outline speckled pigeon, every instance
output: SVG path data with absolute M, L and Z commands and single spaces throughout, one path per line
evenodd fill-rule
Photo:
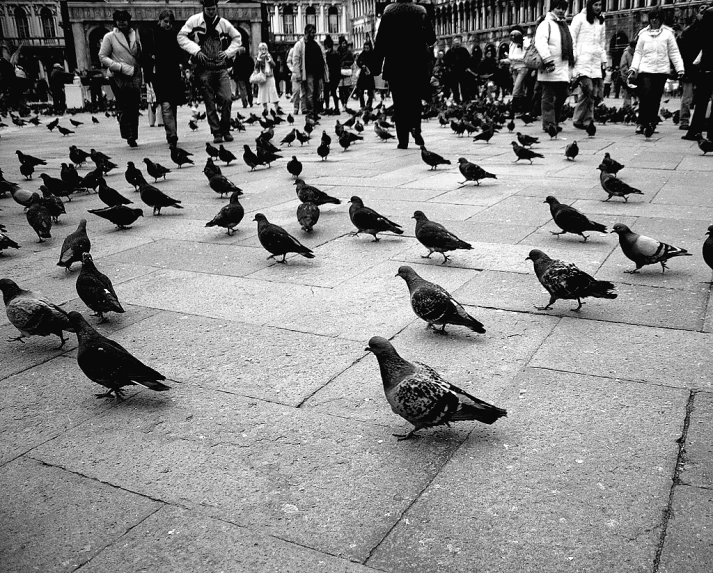
M 444 252 L 460 249 L 469 250 L 473 248 L 470 244 L 460 239 L 440 224 L 429 220 L 422 211 L 416 210 L 412 218 L 416 219 L 415 233 L 416 237 L 430 252 L 426 255 L 422 255 L 422 258 L 429 258 L 433 252 L 439 252 L 444 258 L 442 264 L 444 264 L 450 259 Z
M 620 197 L 624 198 L 625 202 L 629 202 L 627 195 L 632 194 L 645 194 L 641 191 L 632 187 L 619 179 L 614 175 L 606 171 L 607 168 L 602 164 L 601 164 L 596 168 L 600 170 L 600 183 L 602 187 L 608 195 L 607 199 L 602 201 L 607 202 L 614 196 Z
M 613 226 L 611 233 L 617 233 L 619 237 L 619 242 L 625 256 L 635 263 L 636 268 L 625 272 L 630 273 L 635 273 L 644 266 L 660 263 L 662 267 L 662 273 L 664 273 L 667 267 L 666 262 L 668 259 L 679 256 L 693 256 L 687 250 L 670 245 L 649 237 L 635 233 L 625 224 L 618 223 Z
M 478 165 L 470 162 L 465 158 L 462 157 L 458 159 L 460 173 L 464 176 L 465 180 L 459 184 L 463 185 L 469 181 L 475 181 L 478 186 L 480 185 L 480 180 L 487 178 L 497 179 L 496 175 L 488 172 Z
M 319 206 L 311 202 L 301 202 L 297 208 L 296 217 L 303 231 L 308 232 L 312 232 L 315 224 L 317 223 L 320 216 L 320 211 Z
M 300 178 L 296 178 L 294 182 L 299 200 L 303 202 L 312 202 L 319 206 L 330 203 L 335 204 L 342 204 L 339 199 L 330 196 L 326 193 L 311 185 L 306 184 L 304 180 Z
M 363 232 L 372 235 L 375 241 L 379 240 L 377 233 L 389 231 L 399 235 L 404 234 L 400 225 L 381 215 L 372 209 L 365 206 L 361 198 L 357 196 L 352 196 L 350 200 L 349 216 L 351 221 L 358 230 L 352 234 L 356 236 Z
M 444 158 L 438 154 L 434 152 L 428 151 L 424 144 L 420 146 L 421 152 L 421 157 L 424 163 L 430 166 L 431 170 L 436 170 L 439 165 L 450 165 L 451 161 Z
M 86 231 L 87 219 L 81 219 L 76 230 L 65 238 L 62 246 L 59 260 L 56 266 L 63 266 L 68 272 L 73 262 L 81 262 L 82 258 L 82 254 L 91 250 L 91 243 Z

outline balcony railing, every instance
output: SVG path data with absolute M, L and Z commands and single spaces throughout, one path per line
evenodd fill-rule
M 21 38 L 14 36 L 5 36 L 4 39 L 11 42 L 12 44 L 17 46 L 21 43 L 27 47 L 65 47 L 65 41 L 64 37 L 53 37 L 47 38 L 43 37 Z

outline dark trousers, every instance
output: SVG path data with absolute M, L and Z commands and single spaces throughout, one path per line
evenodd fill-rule
M 239 79 L 236 83 L 237 90 L 240 98 L 242 102 L 244 108 L 253 105 L 253 92 L 252 87 L 248 79 Z
M 301 82 L 302 102 L 303 113 L 317 113 L 321 112 L 321 103 L 320 99 L 322 79 L 308 74 L 305 79 Z
M 338 86 L 338 81 L 331 81 L 328 83 L 325 82 L 324 93 L 324 103 L 325 109 L 329 108 L 330 100 L 330 96 L 333 101 L 335 110 L 339 110 L 339 101 L 337 92 Z
M 391 80 L 390 85 L 393 100 L 394 114 L 394 120 L 399 144 L 404 145 L 408 144 L 410 133 L 421 133 L 421 94 L 419 90 L 415 88 L 412 82 L 408 81 L 399 81 Z
M 541 101 L 542 123 L 543 129 L 547 130 L 550 125 L 558 125 L 561 119 L 561 110 L 569 94 L 569 82 L 540 82 L 542 90 Z
M 713 93 L 713 72 L 700 72 L 695 85 L 694 106 L 694 112 L 689 124 L 689 128 L 687 134 L 694 135 L 700 134 L 704 131 L 707 131 L 707 136 L 709 140 L 713 135 L 713 113 L 710 119 L 706 122 L 706 115 L 709 102 Z
M 201 70 L 198 75 L 206 110 L 207 120 L 213 135 L 220 135 L 229 133 L 230 129 L 230 120 L 232 101 L 232 90 L 227 68 L 218 70 Z
M 65 92 L 64 87 L 52 90 L 52 94 L 53 104 L 56 113 L 64 113 L 66 110 L 66 96 Z
M 141 78 L 140 74 L 136 74 L 132 77 L 121 75 L 115 75 L 111 80 L 111 86 L 115 96 L 117 111 L 117 117 L 119 124 L 121 137 L 127 140 L 138 139 L 139 110 L 141 99 Z
M 161 102 L 160 104 L 161 112 L 165 130 L 167 142 L 170 144 L 174 144 L 178 142 L 177 129 L 177 105 L 170 102 Z
M 463 72 L 457 75 L 453 74 L 450 75 L 448 83 L 448 87 L 453 94 L 453 98 L 455 103 L 467 102 L 471 100 L 469 78 L 465 75 L 469 72 Z
M 361 89 L 363 90 L 359 90 L 359 97 L 360 107 L 363 109 L 368 107 L 370 109 L 372 108 L 374 93 L 374 89 L 369 89 L 365 90 Z M 368 92 L 367 93 L 367 102 L 365 106 L 364 91 Z
M 656 125 L 658 112 L 666 81 L 668 76 L 664 74 L 640 73 L 638 76 L 638 87 L 637 91 L 639 98 L 639 111 L 638 124 L 643 126 L 650 125 Z

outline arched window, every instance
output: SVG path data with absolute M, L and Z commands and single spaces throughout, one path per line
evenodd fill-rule
M 337 7 L 333 6 L 328 9 L 328 33 L 333 34 L 339 33 L 339 16 Z
M 21 8 L 17 7 L 14 12 L 15 19 L 18 36 L 18 38 L 22 39 L 29 38 L 30 35 L 29 30 L 29 25 L 26 12 Z
M 50 9 L 46 7 L 43 7 L 40 13 L 41 22 L 42 24 L 43 34 L 45 38 L 53 38 L 56 36 L 55 27 L 54 17 Z
M 305 24 L 311 24 L 316 27 L 317 22 L 316 19 L 316 10 L 314 6 L 307 6 L 305 13 Z
M 290 6 L 285 6 L 283 9 L 283 30 L 284 34 L 294 34 L 295 32 L 294 19 L 293 8 Z

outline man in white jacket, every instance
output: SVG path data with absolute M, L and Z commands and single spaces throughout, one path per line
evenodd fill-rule
M 178 33 L 177 40 L 180 47 L 191 55 L 196 65 L 195 73 L 200 83 L 206 109 L 207 119 L 216 144 L 225 141 L 233 141 L 233 137 L 230 133 L 230 121 L 232 102 L 232 91 L 228 71 L 231 65 L 229 60 L 238 53 L 244 51 L 240 34 L 229 21 L 218 16 L 217 11 L 216 0 L 202 0 L 203 11 L 190 17 Z M 220 108 L 220 116 L 216 110 Z
M 295 79 L 293 55 L 294 56 L 295 47 L 293 46 L 288 52 L 286 60 L 286 64 L 291 74 L 291 82 L 293 95 L 292 99 L 293 107 L 293 114 L 298 115 L 300 110 L 301 98 L 300 82 Z
M 578 79 L 581 92 L 581 96 L 575 108 L 573 118 L 573 126 L 579 129 L 585 129 L 590 122 L 594 119 L 593 115 L 594 107 L 601 101 L 603 72 L 607 64 L 607 56 L 605 46 L 605 40 L 606 34 L 604 20 L 602 14 L 602 0 L 588 0 L 585 7 L 579 14 L 575 15 L 570 25 L 570 30 L 573 41 L 575 54 L 575 63 L 574 76 Z

